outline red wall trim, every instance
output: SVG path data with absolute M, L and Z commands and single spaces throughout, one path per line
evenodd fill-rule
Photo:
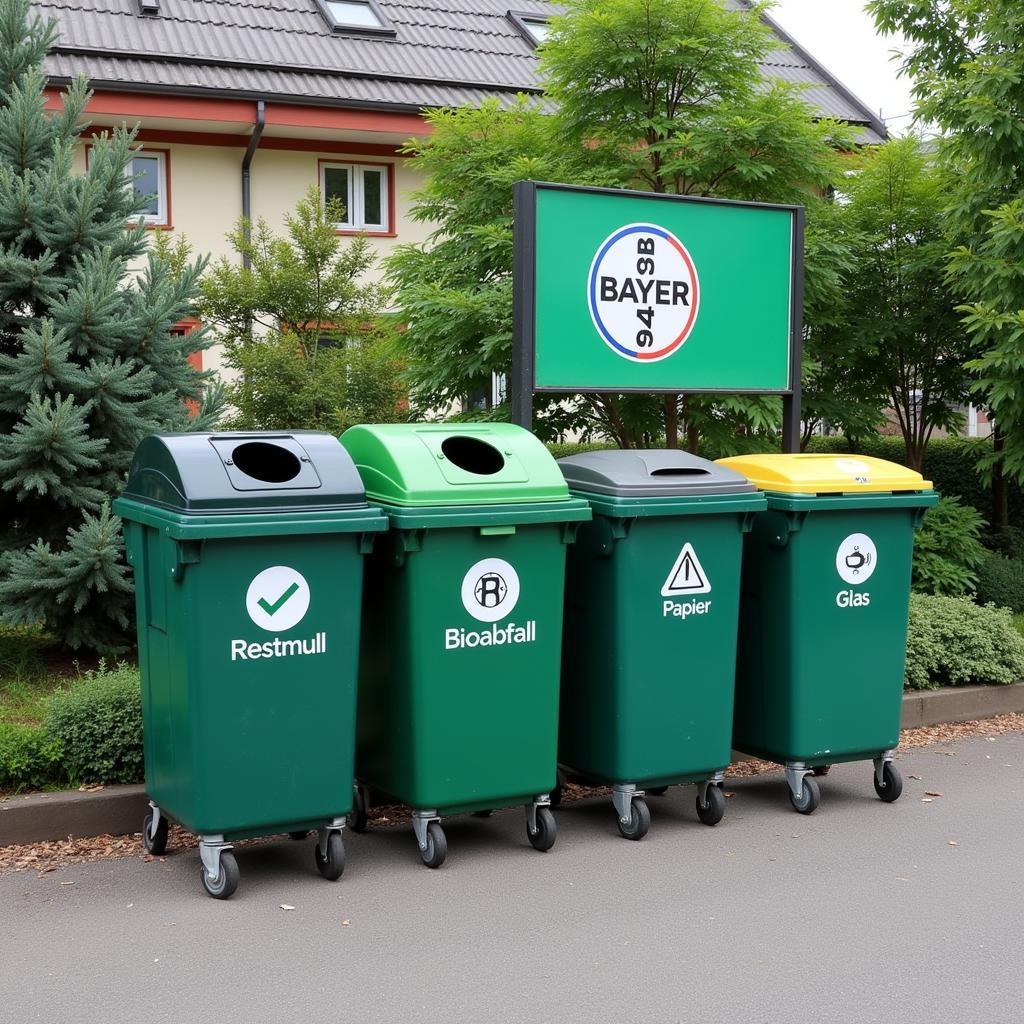
M 397 237 L 396 222 L 396 182 L 395 165 L 389 162 L 371 161 L 360 160 L 352 162 L 372 166 L 381 166 L 388 169 L 388 217 L 389 231 L 376 231 L 352 229 L 342 229 L 335 232 L 339 235 L 359 235 L 364 234 L 368 237 Z M 318 160 L 317 173 L 317 186 L 320 187 L 322 165 L 348 162 L 343 160 L 322 158 Z
M 114 114 L 126 117 L 158 117 L 191 120 L 254 123 L 256 118 L 256 105 L 254 101 L 183 96 L 138 92 L 95 91 L 86 108 L 88 114 Z M 431 130 L 421 114 L 388 111 L 359 110 L 336 107 L 305 106 L 287 103 L 268 103 L 265 110 L 266 124 L 339 130 L 358 130 L 423 135 Z M 62 106 L 60 89 L 50 87 L 45 90 L 47 109 L 58 109 Z
M 394 145 L 340 140 L 316 139 L 297 139 L 264 135 L 258 149 L 280 150 L 303 152 L 318 152 L 389 157 L 395 158 L 402 156 Z M 145 143 L 154 142 L 174 144 L 245 148 L 250 140 L 248 135 L 198 131 L 194 132 L 153 129 L 140 129 L 137 134 L 138 141 Z M 114 129 L 108 125 L 90 125 L 89 134 L 110 132 Z
M 424 134 L 427 129 L 427 123 L 422 115 L 389 111 L 373 111 L 268 103 L 266 107 L 266 123 L 302 127 L 328 128 L 342 130 L 386 131 L 407 134 Z

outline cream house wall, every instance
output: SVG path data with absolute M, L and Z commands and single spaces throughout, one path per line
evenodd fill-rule
M 241 217 L 241 166 L 244 150 L 237 146 L 199 145 L 148 141 L 141 144 L 143 149 L 168 152 L 171 230 L 174 237 L 185 235 L 196 255 L 207 254 L 213 261 L 223 256 L 237 260 L 226 237 Z M 422 177 L 410 169 L 404 157 L 368 156 L 340 152 L 268 149 L 256 151 L 250 170 L 252 218 L 264 218 L 273 230 L 285 231 L 285 218 L 310 185 L 319 185 L 320 161 L 387 164 L 393 177 L 395 220 L 389 237 L 368 235 L 379 260 L 367 278 L 378 279 L 381 275 L 380 260 L 398 244 L 424 240 L 432 226 L 413 221 L 409 215 L 410 193 L 420 186 Z M 222 349 L 217 344 L 202 354 L 205 368 L 222 369 Z M 84 172 L 86 143 L 75 154 L 75 169 Z

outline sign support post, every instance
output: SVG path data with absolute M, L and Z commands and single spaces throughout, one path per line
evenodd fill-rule
M 528 430 L 532 430 L 533 422 L 534 375 L 534 343 L 533 327 L 535 320 L 535 264 L 536 216 L 535 187 L 532 182 L 520 181 L 514 184 L 513 201 L 514 205 L 513 322 L 512 375 L 510 385 L 512 422 Z
M 510 397 L 513 423 L 532 429 L 534 393 L 757 394 L 781 396 L 783 407 L 782 441 L 785 452 L 798 452 L 801 438 L 801 401 L 804 209 L 800 207 L 521 181 L 514 184 L 513 351 Z

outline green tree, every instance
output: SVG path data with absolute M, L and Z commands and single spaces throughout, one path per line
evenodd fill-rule
M 878 388 L 856 368 L 848 326 L 852 310 L 846 281 L 856 266 L 858 248 L 864 244 L 848 227 L 844 220 L 844 208 L 838 203 L 816 202 L 807 225 L 805 241 L 804 348 L 801 449 L 805 447 L 818 427 L 840 432 L 853 441 L 875 432 L 883 420 L 882 401 Z
M 152 431 L 208 428 L 218 416 L 220 395 L 187 361 L 189 353 L 208 346 L 202 335 L 178 336 L 170 330 L 190 309 L 202 262 L 175 267 L 158 254 L 149 253 L 136 197 L 126 177 L 134 147 L 133 131 L 94 138 L 87 171 L 73 174 L 72 159 L 89 93 L 83 80 L 64 92 L 60 111 L 45 112 L 42 60 L 57 36 L 54 23 L 30 17 L 30 0 L 0 0 L 0 610 L 8 623 L 42 622 L 73 646 L 112 652 L 130 644 L 134 600 L 122 549 L 120 521 L 110 513 L 109 500 L 121 490 L 137 442 Z M 200 415 L 190 421 L 186 401 L 201 403 Z M 140 273 L 129 274 L 130 261 L 143 261 Z
M 224 345 L 225 365 L 236 374 L 226 389 L 233 410 L 226 424 L 237 429 L 318 429 L 338 434 L 354 423 L 404 419 L 404 391 L 398 376 L 402 367 L 394 352 L 394 329 L 381 312 L 389 294 L 382 285 L 362 280 L 375 262 L 370 244 L 364 236 L 344 243 L 334 227 L 344 213 L 335 202 L 325 207 L 314 185 L 286 219 L 287 236 L 276 235 L 262 219 L 252 229 L 243 219 L 228 238 L 236 254 L 248 259 L 248 267 L 222 256 L 203 279 L 199 313 Z
M 410 146 L 414 166 L 426 174 L 428 183 L 415 196 L 414 216 L 440 225 L 425 245 L 402 247 L 389 263 L 401 309 L 408 315 L 413 389 L 425 404 L 446 405 L 497 373 L 508 372 L 511 350 L 511 185 L 524 177 L 645 189 L 667 193 L 781 201 L 812 201 L 834 176 L 836 144 L 849 145 L 849 136 L 833 121 L 815 119 L 794 88 L 780 82 L 765 84 L 758 66 L 772 40 L 757 7 L 733 12 L 707 0 L 573 0 L 562 17 L 551 18 L 551 33 L 541 50 L 551 114 L 522 103 L 512 110 L 446 111 L 432 116 L 434 133 Z M 602 395 L 582 401 L 546 401 L 537 428 L 549 434 L 581 424 L 610 435 L 622 444 L 666 442 L 674 446 L 683 430 L 695 448 L 697 435 L 736 444 L 736 434 L 768 430 L 778 423 L 778 400 L 740 397 L 725 399 Z
M 972 347 L 950 288 L 944 284 L 944 267 L 950 244 L 943 213 L 951 191 L 946 173 L 931 161 L 917 136 L 908 135 L 867 152 L 858 171 L 842 180 L 841 227 L 851 239 L 856 262 L 846 277 L 843 332 L 847 342 L 847 364 L 855 377 L 884 397 L 894 412 L 905 443 L 907 466 L 920 471 L 926 445 L 936 427 L 954 430 L 963 424 L 955 406 L 968 400 L 970 376 L 964 366 Z
M 950 263 L 951 277 L 964 300 L 965 325 L 973 339 L 977 351 L 968 366 L 976 375 L 974 390 L 994 415 L 998 433 L 995 445 L 982 464 L 996 473 L 993 490 L 1004 495 L 996 504 L 996 526 L 1006 521 L 1004 474 L 1024 482 L 1024 217 L 1024 8 L 1015 0 L 873 0 L 868 6 L 882 31 L 901 31 L 911 44 L 903 69 L 913 77 L 918 119 L 936 124 L 943 131 L 938 154 L 957 182 L 944 212 L 958 243 Z

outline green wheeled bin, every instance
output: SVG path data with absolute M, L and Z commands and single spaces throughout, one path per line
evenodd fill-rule
M 387 529 L 386 517 L 366 503 L 362 484 L 349 456 L 328 433 L 152 434 L 136 450 L 125 491 L 113 507 L 123 520 L 128 562 L 135 571 L 137 624 L 142 691 L 146 788 L 152 805 L 143 830 L 145 847 L 156 855 L 166 849 L 169 817 L 200 837 L 201 881 L 211 897 L 228 898 L 239 883 L 232 839 L 289 832 L 298 839 L 318 829 L 314 860 L 323 876 L 336 880 L 345 866 L 341 831 L 352 800 L 357 670 L 363 562 L 377 532 Z
M 422 859 L 429 867 L 439 867 L 447 854 L 441 816 L 525 804 L 528 837 L 535 849 L 548 850 L 556 838 L 548 797 L 555 783 L 565 552 L 579 522 L 591 518 L 586 502 L 571 497 L 555 461 L 536 438 L 516 425 L 462 424 L 355 426 L 340 438 L 361 472 L 368 498 L 385 510 L 391 527 L 370 558 L 365 583 L 357 741 L 355 822 L 363 828 L 371 798 L 405 802 L 412 807 L 415 834 Z
M 568 557 L 559 744 L 560 779 L 611 786 L 619 833 L 634 840 L 644 837 L 651 821 L 644 791 L 661 795 L 670 784 L 697 783 L 697 817 L 708 826 L 720 822 L 726 804 L 719 785 L 730 762 L 741 559 L 744 535 L 766 498 L 742 475 L 680 450 L 594 451 L 558 461 L 572 494 L 588 500 L 594 519 L 582 525 Z
M 723 459 L 720 463 L 744 474 L 766 494 L 767 510 L 758 515 L 745 543 L 734 735 L 735 748 L 784 765 L 794 808 L 802 814 L 813 813 L 821 796 L 813 775 L 824 775 L 833 763 L 872 759 L 876 794 L 888 803 L 899 798 L 903 783 L 892 756 L 899 739 L 914 533 L 927 509 L 938 501 L 929 481 L 901 466 L 871 457 L 816 454 L 767 454 Z

